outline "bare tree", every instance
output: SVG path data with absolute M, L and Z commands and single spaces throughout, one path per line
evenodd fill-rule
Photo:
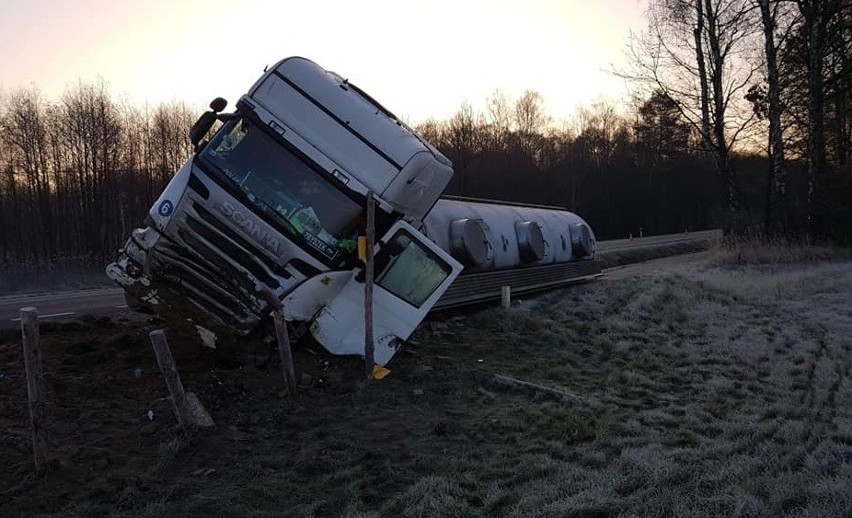
M 49 258 L 55 255 L 54 240 L 54 229 L 51 202 L 51 189 L 47 158 L 47 143 L 46 103 L 36 89 L 14 91 L 7 99 L 7 109 L 2 120 L 2 129 L 14 155 L 13 171 L 17 170 L 22 176 L 22 186 L 26 191 L 30 202 L 25 206 L 29 231 L 41 230 L 42 239 L 27 235 L 35 258 Z
M 590 108 L 579 108 L 577 118 L 577 131 L 578 135 L 576 140 L 581 146 L 588 160 L 597 167 L 601 166 L 609 162 L 615 154 L 619 143 L 623 142 L 628 132 L 626 120 L 617 111 L 614 105 L 605 101 L 599 101 L 592 104 Z
M 546 112 L 543 98 L 539 92 L 532 90 L 526 90 L 522 96 L 515 102 L 515 125 L 518 141 L 522 149 L 534 159 L 539 160 L 539 155 L 541 150 L 542 138 L 550 119 Z
M 465 102 L 448 122 L 446 128 L 447 145 L 455 151 L 451 157 L 455 171 L 459 178 L 459 186 L 461 194 L 466 195 L 470 194 L 471 180 L 468 173 L 469 164 L 482 146 L 481 131 L 483 125 L 481 115 L 477 114 L 470 103 Z
M 493 92 L 486 100 L 489 128 L 491 129 L 490 134 L 493 143 L 493 147 L 498 150 L 506 150 L 509 145 L 510 136 L 512 131 L 513 111 L 511 100 L 506 94 L 498 89 Z
M 795 0 L 802 19 L 802 24 L 806 49 L 807 87 L 807 108 L 808 120 L 807 143 L 808 171 L 807 224 L 809 233 L 813 235 L 818 232 L 821 224 L 819 210 L 817 203 L 817 192 L 819 179 L 826 169 L 825 114 L 825 101 L 826 93 L 824 73 L 825 59 L 828 49 L 828 36 L 827 31 L 830 20 L 837 14 L 841 6 L 841 0 Z
M 67 89 L 58 102 L 46 101 L 35 88 L 16 91 L 0 97 L 0 263 L 24 261 L 36 263 L 75 256 L 75 261 L 91 262 L 100 266 L 102 259 L 110 255 L 132 227 L 139 224 L 151 203 L 191 152 L 186 134 L 195 116 L 182 101 L 162 104 L 151 110 L 116 104 L 108 95 L 104 82 L 92 84 L 80 83 Z
M 104 251 L 111 243 L 112 225 L 116 224 L 110 217 L 113 212 L 115 200 L 108 193 L 116 179 L 118 164 L 121 129 L 118 111 L 108 94 L 104 82 L 94 85 L 80 84 L 64 93 L 58 113 L 61 135 L 68 150 L 68 171 L 76 180 L 75 191 L 81 207 L 83 225 L 79 232 L 86 249 Z
M 154 110 L 152 120 L 152 141 L 157 173 L 160 184 L 164 186 L 174 173 L 192 152 L 192 148 L 188 138 L 188 130 L 194 121 L 194 115 L 184 102 L 173 102 L 159 104 Z
M 423 136 L 423 138 L 435 146 L 440 147 L 444 147 L 446 138 L 445 137 L 446 129 L 444 123 L 433 118 L 428 119 L 415 125 L 415 130 Z
M 700 93 L 699 101 L 700 103 L 700 120 L 701 150 L 706 152 L 712 150 L 710 131 L 709 91 L 706 67 L 706 57 L 704 51 L 705 20 L 703 0 L 695 0 L 695 27 L 693 31 L 693 37 L 695 44 L 695 55 Z M 665 91 L 664 94 L 668 95 Z
M 764 49 L 766 65 L 767 94 L 766 99 L 766 115 L 769 124 L 768 139 L 768 147 L 770 163 L 767 187 L 766 212 L 766 235 L 772 233 L 772 221 L 780 219 L 779 223 L 783 232 L 790 232 L 787 218 L 782 215 L 786 213 L 786 175 L 783 130 L 781 124 L 782 109 L 781 100 L 781 86 L 777 56 L 776 36 L 779 2 L 768 0 L 755 0 L 760 10 L 764 41 Z
M 727 213 L 724 226 L 727 232 L 737 231 L 736 225 L 740 223 L 736 180 L 729 156 L 744 132 L 750 128 L 755 116 L 743 100 L 743 95 L 750 84 L 757 67 L 745 59 L 746 45 L 754 33 L 752 9 L 747 0 L 651 0 L 648 31 L 631 42 L 632 69 L 618 74 L 634 81 L 636 86 L 647 91 L 646 98 L 654 91 L 661 91 L 674 102 L 683 116 L 701 136 L 702 148 L 712 154 L 718 174 L 725 188 Z

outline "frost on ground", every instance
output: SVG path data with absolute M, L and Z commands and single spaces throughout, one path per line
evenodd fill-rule
M 185 386 L 198 394 L 218 428 L 185 438 L 176 426 L 147 336 L 155 322 L 97 320 L 42 327 L 52 453 L 58 465 L 45 479 L 32 478 L 23 366 L 17 332 L 0 339 L 0 460 L 0 515 L 399 516 L 851 516 L 852 507 L 852 262 L 751 261 L 739 256 L 635 277 L 596 281 L 526 299 L 508 311 L 495 308 L 439 316 L 422 326 L 390 363 L 391 376 L 362 385 L 357 381 L 364 369 L 359 359 L 328 357 L 309 345 L 295 350 L 302 383 L 296 400 L 283 399 L 280 370 L 233 359 L 227 351 L 248 351 L 249 342 L 220 338 L 216 350 L 201 346 L 195 330 L 169 330 L 169 340 Z M 510 388 L 495 381 L 495 374 L 560 390 L 559 394 Z M 270 356 L 265 346 L 256 342 L 252 359 Z
M 613 282 L 599 282 L 546 295 L 528 309 L 516 310 L 498 324 L 506 333 L 493 347 L 511 347 L 517 354 L 497 360 L 499 372 L 584 394 L 595 423 L 591 439 L 567 446 L 556 439 L 551 450 L 506 452 L 508 480 L 494 482 L 490 492 L 511 491 L 515 501 L 509 514 L 561 515 L 579 511 L 649 515 L 850 515 L 852 504 L 852 263 L 771 268 L 750 266 L 732 269 L 693 268 Z
M 242 513 L 284 508 L 294 515 L 399 516 L 849 516 L 852 512 L 852 262 L 746 266 L 736 265 L 687 267 L 629 279 L 588 283 L 528 299 L 507 312 L 496 308 L 427 323 L 391 364 L 393 386 L 382 381 L 337 409 L 315 407 L 326 417 L 323 432 L 300 431 L 294 471 L 261 476 L 242 486 L 233 479 L 209 488 L 173 508 L 196 513 L 211 511 Z M 518 392 L 490 382 L 495 373 L 573 393 L 569 400 Z

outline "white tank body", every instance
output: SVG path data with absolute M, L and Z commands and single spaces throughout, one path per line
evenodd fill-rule
M 465 265 L 464 274 L 545 265 L 595 259 L 595 237 L 590 227 L 582 218 L 566 210 L 546 207 L 532 207 L 496 202 L 446 198 L 439 200 L 423 220 L 425 234 L 443 249 Z

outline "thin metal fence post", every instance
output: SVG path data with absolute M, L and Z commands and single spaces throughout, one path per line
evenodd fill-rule
M 366 247 L 365 270 L 365 296 L 364 300 L 365 308 L 365 353 L 364 357 L 365 365 L 365 374 L 367 378 L 371 377 L 375 363 L 374 360 L 374 338 L 373 327 L 374 323 L 373 312 L 374 255 L 375 231 L 375 201 L 373 192 L 371 190 L 367 195 Z

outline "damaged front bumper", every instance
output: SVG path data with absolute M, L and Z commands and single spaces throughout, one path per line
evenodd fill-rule
M 119 252 L 117 260 L 106 267 L 106 275 L 124 289 L 128 298 L 137 300 L 147 308 L 166 318 L 189 318 L 193 321 L 212 328 L 226 327 L 232 332 L 246 334 L 256 327 L 260 321 L 265 304 L 260 297 L 249 294 L 247 287 L 236 285 L 237 279 L 224 279 L 222 275 L 212 269 L 203 258 L 164 237 L 154 228 L 135 229 Z
M 158 291 L 152 284 L 152 280 L 145 272 L 145 266 L 147 262 L 147 250 L 153 247 L 160 236 L 154 229 L 149 227 L 144 229 L 135 229 L 124 245 L 119 251 L 118 259 L 106 267 L 106 275 L 124 289 L 127 296 L 140 302 L 145 306 L 155 311 L 166 302 L 159 296 Z

